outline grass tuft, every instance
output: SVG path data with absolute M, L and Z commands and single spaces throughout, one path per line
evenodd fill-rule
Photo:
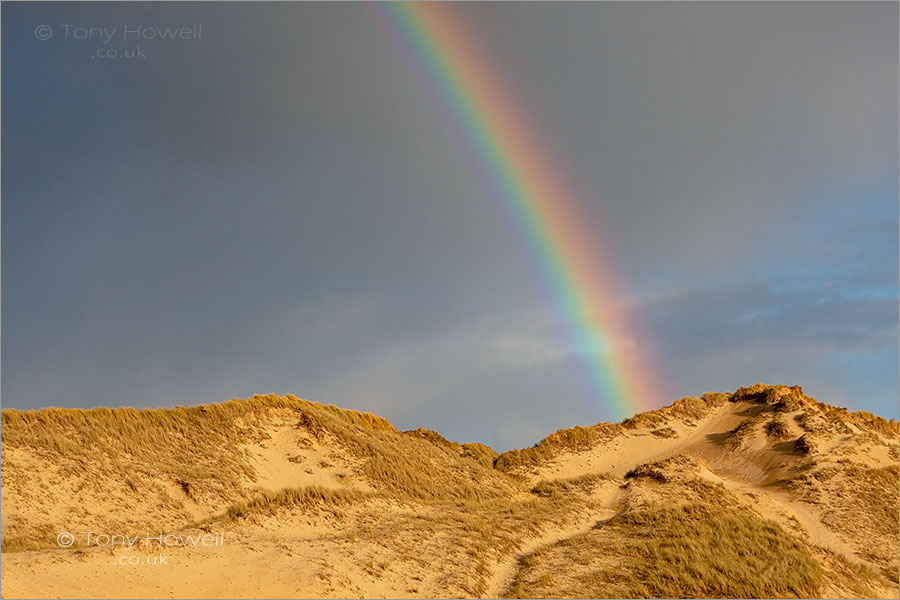
M 320 506 L 339 506 L 361 501 L 371 495 L 354 490 L 330 489 L 317 486 L 296 488 L 287 488 L 277 491 L 267 491 L 257 495 L 249 500 L 230 506 L 224 513 L 223 518 L 227 521 L 233 521 L 253 514 L 264 513 L 271 513 L 278 509 L 295 507 L 310 508 Z
M 523 561 L 506 597 L 661 598 L 710 597 L 733 598 L 789 597 L 817 597 L 821 590 L 822 571 L 807 549 L 774 523 L 766 521 L 743 509 L 718 507 L 708 503 L 692 502 L 677 506 L 651 506 L 642 510 L 620 514 L 592 531 L 543 549 Z

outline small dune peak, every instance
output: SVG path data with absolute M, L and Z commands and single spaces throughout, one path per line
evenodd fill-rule
M 791 410 L 795 410 L 805 405 L 811 405 L 815 403 L 813 399 L 803 394 L 802 389 L 799 385 L 790 386 L 780 385 L 769 385 L 761 383 L 756 383 L 747 387 L 740 387 L 728 398 L 732 402 L 746 402 L 770 405 L 776 405 L 780 404 Z

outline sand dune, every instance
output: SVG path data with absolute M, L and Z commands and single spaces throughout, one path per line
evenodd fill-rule
M 426 429 L 400 433 L 382 418 L 287 397 L 261 396 L 209 406 L 152 411 L 126 409 L 2 411 L 2 597 L 238 597 L 898 597 L 898 423 L 817 403 L 796 387 L 755 385 L 729 394 L 706 394 L 618 423 L 556 431 L 534 447 L 498 455 L 480 444 L 455 444 Z

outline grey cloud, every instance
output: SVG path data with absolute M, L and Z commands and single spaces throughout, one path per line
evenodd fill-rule
M 157 405 L 213 401 L 271 390 L 381 413 L 404 427 L 428 426 L 458 440 L 522 446 L 559 427 L 605 419 L 603 400 L 584 387 L 581 359 L 566 346 L 563 319 L 502 199 L 485 183 L 483 164 L 435 104 L 433 94 L 373 6 L 356 3 L 3 3 L 3 398 L 7 406 Z M 448 5 L 496 69 L 496 85 L 506 87 L 575 196 L 577 217 L 597 241 L 597 253 L 622 279 L 622 291 L 656 343 L 647 350 L 665 382 L 667 398 L 771 379 L 787 380 L 884 414 L 895 414 L 897 389 L 898 75 L 897 4 L 835 3 L 464 3 Z M 205 38 L 195 43 L 151 45 L 146 63 L 100 63 L 83 46 L 33 38 L 36 23 L 135 23 L 202 22 Z
M 653 328 L 667 350 L 693 355 L 721 352 L 723 346 L 750 346 L 761 343 L 782 344 L 787 346 L 810 345 L 825 351 L 835 349 L 883 350 L 896 342 L 898 314 L 897 297 L 848 297 L 843 290 L 832 285 L 822 283 L 785 288 L 785 282 L 763 281 L 722 289 L 692 291 L 656 301 L 647 305 L 643 310 L 653 324 Z

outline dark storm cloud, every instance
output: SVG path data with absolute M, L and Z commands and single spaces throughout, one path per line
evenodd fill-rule
M 603 399 L 592 396 L 547 288 L 452 124 L 445 121 L 376 6 L 353 3 L 3 3 L 3 398 L 6 406 L 172 405 L 274 391 L 381 413 L 404 427 L 429 426 L 455 439 L 521 446 L 558 427 L 608 418 Z M 824 400 L 897 416 L 898 126 L 896 3 L 722 3 L 465 3 L 452 6 L 541 137 L 542 149 L 556 160 L 576 193 L 580 219 L 597 235 L 599 250 L 622 278 L 627 297 L 651 333 L 650 355 L 666 382 L 666 399 L 763 380 L 801 383 Z M 91 56 L 97 44 L 60 39 L 61 25 L 111 26 L 203 24 L 203 39 L 146 42 L 147 60 L 103 62 Z M 40 23 L 55 28 L 50 41 L 34 37 Z

